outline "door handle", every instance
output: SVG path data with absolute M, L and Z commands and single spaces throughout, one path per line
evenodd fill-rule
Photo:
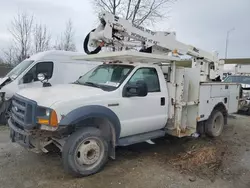
M 161 97 L 161 106 L 165 106 L 165 97 Z

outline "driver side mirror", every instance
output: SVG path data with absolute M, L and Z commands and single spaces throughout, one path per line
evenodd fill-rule
M 148 88 L 146 83 L 144 82 L 146 81 L 140 80 L 138 81 L 134 84 L 129 84 L 124 86 L 123 91 L 123 97 L 130 97 L 137 96 L 142 97 L 147 96 L 148 92 Z

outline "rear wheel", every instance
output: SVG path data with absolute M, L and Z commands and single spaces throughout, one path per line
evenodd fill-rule
M 223 130 L 225 122 L 225 118 L 223 114 L 220 110 L 214 110 L 211 114 L 205 125 L 206 133 L 207 135 L 212 137 L 216 137 L 220 136 Z
M 108 153 L 109 147 L 108 143 L 101 134 L 101 132 L 98 128 L 88 127 L 80 130 L 71 135 L 66 142 L 63 148 L 62 155 L 63 160 L 63 164 L 65 171 L 66 171 L 74 176 L 87 176 L 96 173 L 101 170 L 104 166 L 108 159 Z

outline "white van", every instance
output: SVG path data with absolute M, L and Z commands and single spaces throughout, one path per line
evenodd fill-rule
M 102 63 L 100 62 L 90 62 L 79 60 L 73 60 L 72 58 L 73 56 L 82 54 L 84 53 L 65 51 L 52 50 L 38 53 L 23 61 L 15 67 L 4 77 L 0 79 L 0 123 L 6 123 L 6 112 L 9 107 L 12 97 L 18 90 L 26 88 L 30 88 L 43 87 L 43 83 L 37 79 L 38 74 L 41 73 L 46 76 L 46 79 L 52 86 L 56 84 L 63 84 L 72 82 L 78 79 L 82 75 L 91 69 Z

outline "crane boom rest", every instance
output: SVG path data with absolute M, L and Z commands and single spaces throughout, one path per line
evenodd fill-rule
M 201 82 L 205 82 L 215 80 L 221 80 L 223 72 L 224 61 L 218 59 L 218 54 L 215 52 L 211 54 L 198 48 L 183 43 L 176 40 L 175 32 L 156 32 L 137 25 L 131 23 L 127 20 L 107 12 L 99 14 L 100 25 L 95 29 L 90 32 L 85 39 L 84 44 L 84 49 L 87 54 L 95 54 L 99 52 L 103 46 L 106 47 L 116 47 L 120 49 L 127 49 L 133 47 L 141 48 L 140 52 L 171 55 L 172 56 L 178 56 L 187 55 L 192 57 L 192 67 L 199 68 L 200 70 Z M 88 51 L 88 45 L 97 48 L 93 51 Z

